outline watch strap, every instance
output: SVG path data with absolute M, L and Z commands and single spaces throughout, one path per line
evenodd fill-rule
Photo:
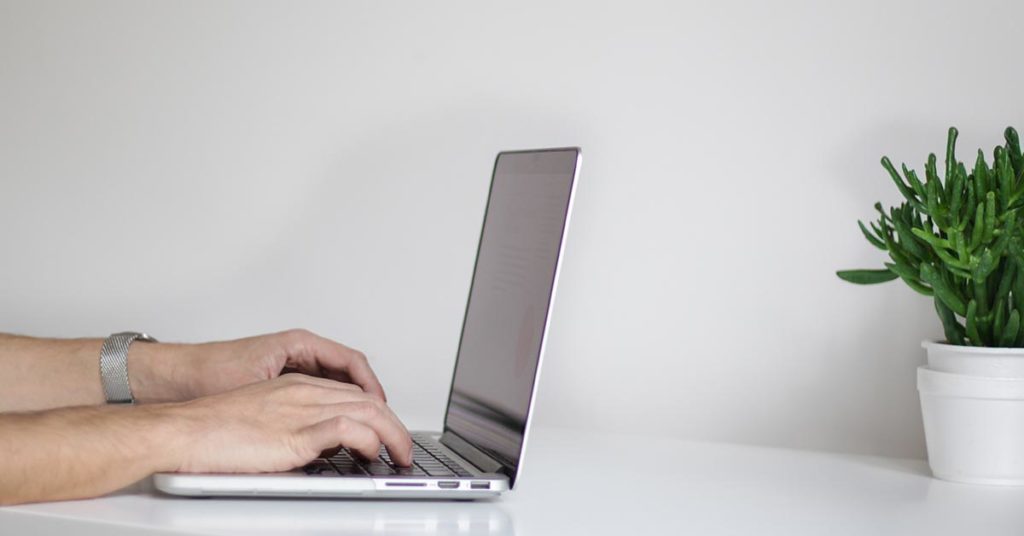
M 100 375 L 107 404 L 134 404 L 134 399 L 130 386 L 127 367 L 127 358 L 130 345 L 137 340 L 145 342 L 157 342 L 156 339 L 144 333 L 132 332 L 123 332 L 110 335 L 103 343 L 100 354 Z

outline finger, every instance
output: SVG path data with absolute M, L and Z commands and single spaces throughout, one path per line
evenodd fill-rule
M 369 399 L 364 401 L 354 402 L 345 402 L 324 407 L 327 413 L 341 414 L 354 419 L 372 428 L 389 452 L 393 461 L 399 465 L 408 466 L 412 461 L 412 442 L 410 434 L 398 418 L 387 405 L 377 399 Z
M 383 401 L 388 401 L 383 387 L 369 363 L 366 355 L 359 351 L 344 346 L 328 339 L 317 337 L 317 342 L 321 345 L 317 349 L 317 359 L 322 369 L 335 376 L 340 376 L 363 388 L 364 391 L 378 397 Z
M 337 388 L 319 385 L 302 383 L 295 383 L 284 386 L 273 394 L 273 400 L 280 404 L 292 404 L 302 407 L 310 407 L 318 411 L 315 418 L 319 420 L 329 419 L 332 405 L 343 403 L 364 403 L 379 402 L 379 399 L 364 392 L 356 386 Z
M 363 392 L 361 387 L 352 383 L 339 381 L 327 378 L 307 375 L 308 374 L 296 373 L 289 379 L 294 382 L 314 386 L 330 389 L 350 391 Z
M 337 415 L 333 417 L 303 429 L 299 432 L 299 440 L 304 442 L 310 452 L 320 452 L 340 446 L 346 447 L 358 453 L 369 460 L 377 460 L 381 443 L 375 431 L 370 427 L 356 420 L 343 415 Z
M 295 395 L 289 395 L 289 400 L 303 404 L 320 406 L 325 415 L 330 411 L 329 406 L 342 403 L 350 403 L 379 402 L 379 398 L 368 394 L 359 389 L 335 389 L 312 385 L 303 385 L 301 392 L 295 391 Z
M 326 371 L 331 375 L 343 374 L 365 391 L 375 395 L 386 401 L 384 389 L 370 366 L 366 357 L 363 353 L 336 342 L 310 333 L 310 336 L 304 337 L 304 351 L 299 353 L 296 365 L 305 370 L 321 370 Z

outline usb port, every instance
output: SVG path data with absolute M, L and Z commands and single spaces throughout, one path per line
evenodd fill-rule
M 442 489 L 455 489 L 459 487 L 459 481 L 438 481 L 438 487 Z
M 482 481 L 475 481 L 471 483 L 471 489 L 490 489 L 490 482 Z

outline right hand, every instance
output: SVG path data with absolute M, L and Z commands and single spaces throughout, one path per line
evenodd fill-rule
M 286 471 L 303 465 L 320 456 L 321 452 L 344 446 L 372 460 L 377 458 L 381 443 L 386 447 L 393 461 L 400 465 L 411 465 L 412 441 L 406 428 L 379 396 L 369 394 L 353 384 L 299 374 L 285 374 L 277 378 L 253 384 L 228 392 L 169 406 L 169 410 L 186 425 L 177 472 L 267 472 Z

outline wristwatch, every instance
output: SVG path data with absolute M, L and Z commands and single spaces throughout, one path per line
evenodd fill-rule
M 156 339 L 144 333 L 132 332 L 123 332 L 110 335 L 103 343 L 100 354 L 100 375 L 107 404 L 134 404 L 135 401 L 130 387 L 127 368 L 127 358 L 130 345 L 135 341 L 152 342 L 157 342 Z

